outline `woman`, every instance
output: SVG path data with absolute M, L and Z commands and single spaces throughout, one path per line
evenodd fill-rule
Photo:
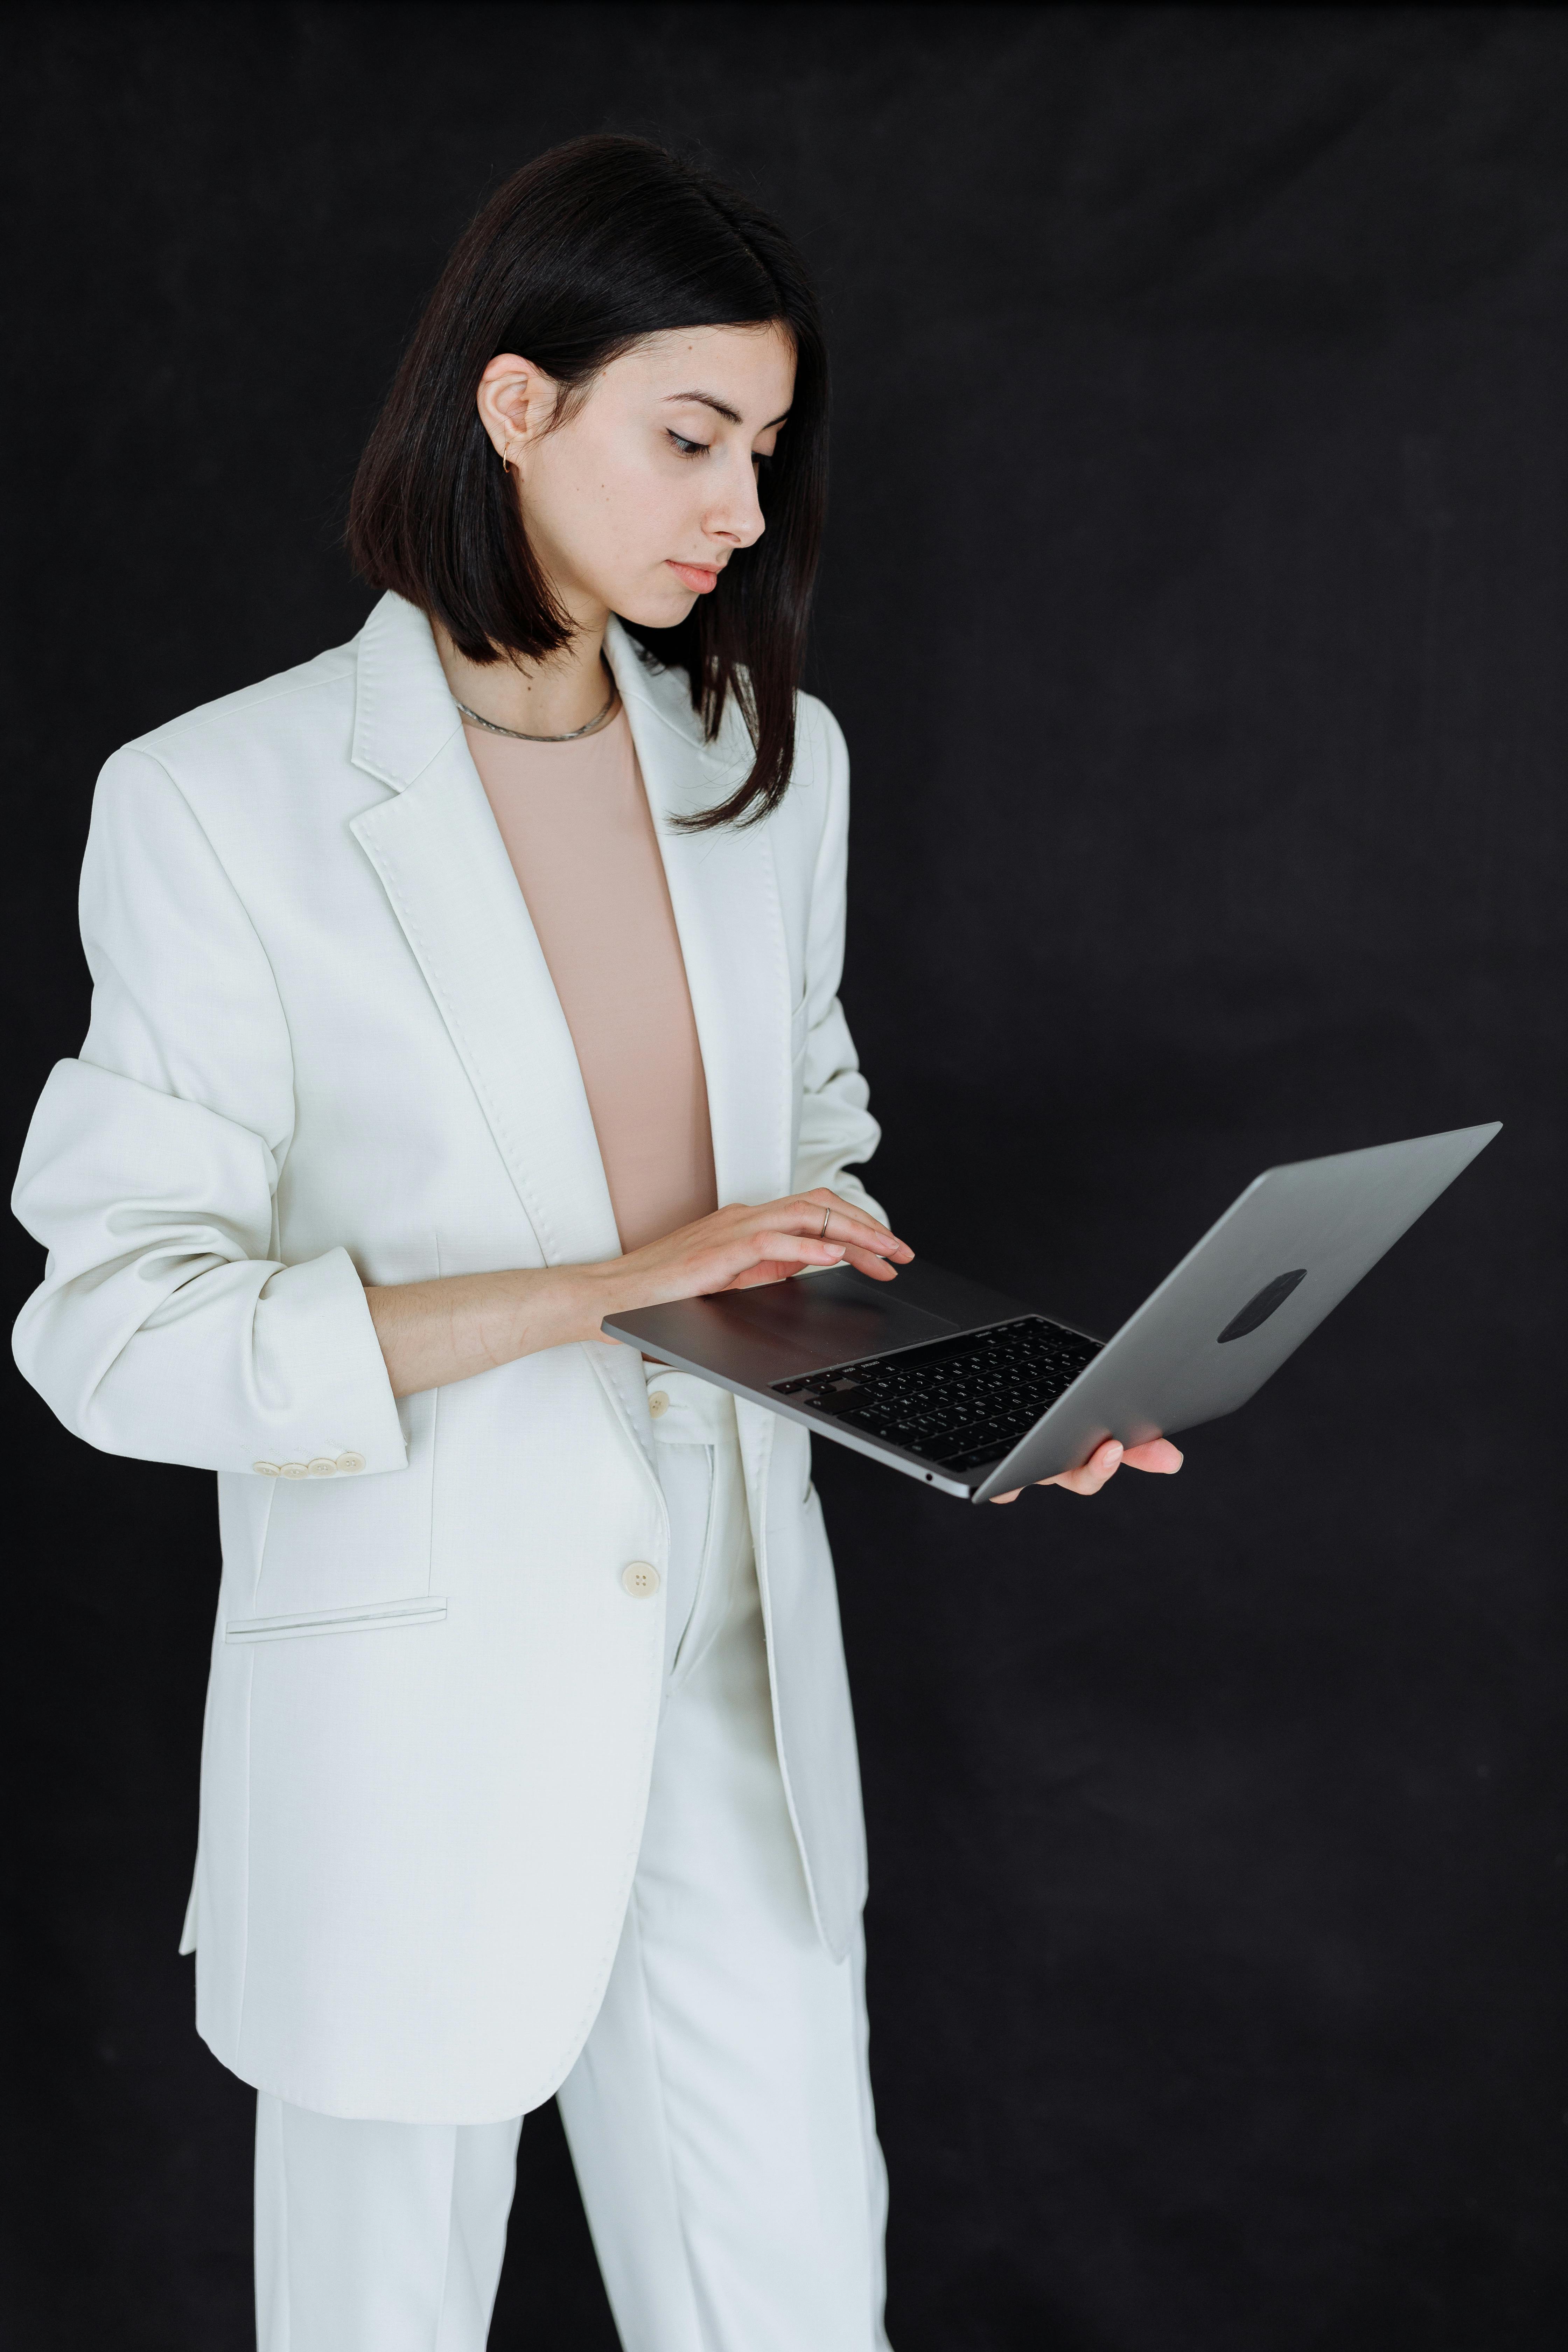
M 854 1174 L 878 1139 L 840 1006 L 847 765 L 834 720 L 796 688 L 825 493 L 826 367 L 816 307 L 778 228 L 736 194 L 642 142 L 594 138 L 543 156 L 489 202 L 453 255 L 400 372 L 355 481 L 350 545 L 381 601 L 353 643 L 158 730 L 109 761 L 95 802 L 81 904 L 96 994 L 84 1049 L 52 1073 L 28 1137 L 16 1204 L 51 1260 L 16 1328 L 21 1365 L 68 1426 L 106 1450 L 217 1471 L 223 1550 L 191 1913 L 200 2032 L 257 2094 L 258 2316 L 263 2352 L 465 2352 L 483 2345 L 501 2258 L 521 2116 L 557 2091 L 617 2325 L 630 2352 L 867 2352 L 881 2335 L 883 2174 L 871 2121 L 862 1990 L 863 1832 L 831 1563 L 802 1430 L 599 1337 L 605 1314 L 846 1260 L 880 1280 L 911 1257 Z M 1116 1464 L 1110 1447 L 1062 1484 L 1091 1493 Z

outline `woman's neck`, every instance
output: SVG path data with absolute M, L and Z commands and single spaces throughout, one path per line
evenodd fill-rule
M 545 737 L 565 735 L 589 724 L 603 709 L 613 686 L 602 653 L 605 624 L 579 631 L 565 649 L 543 662 L 527 665 L 513 656 L 482 667 L 465 658 L 438 621 L 432 625 L 440 662 L 455 699 L 495 725 L 524 734 Z

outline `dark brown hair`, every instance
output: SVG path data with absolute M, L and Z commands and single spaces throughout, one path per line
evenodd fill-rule
M 707 740 L 715 738 L 731 692 L 741 706 L 755 754 L 750 775 L 724 803 L 694 821 L 700 826 L 752 821 L 771 812 L 787 789 L 795 751 L 795 710 L 826 503 L 827 382 L 825 342 L 815 297 L 800 259 L 781 228 L 745 197 L 650 142 L 595 135 L 552 150 L 517 173 L 485 205 L 451 255 L 406 352 L 355 475 L 346 541 L 357 570 L 373 587 L 393 591 L 441 622 L 467 659 L 484 665 L 513 654 L 536 661 L 563 647 L 572 632 L 530 548 L 513 491 L 475 408 L 479 378 L 492 356 L 516 351 L 569 390 L 648 334 L 682 327 L 778 323 L 794 341 L 797 367 L 790 419 L 759 479 L 767 529 L 753 547 L 735 551 L 716 585 L 675 629 L 635 631 L 656 660 L 685 668 Z

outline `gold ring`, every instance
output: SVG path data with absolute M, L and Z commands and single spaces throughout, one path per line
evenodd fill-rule
M 830 1207 L 825 1210 L 823 1223 L 818 1240 L 826 1238 L 832 1212 Z

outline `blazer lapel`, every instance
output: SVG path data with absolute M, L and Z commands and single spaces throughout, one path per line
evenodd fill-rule
M 352 828 L 374 865 L 475 1090 L 547 1265 L 616 1256 L 619 1242 L 594 1127 L 571 1035 L 521 891 L 471 760 L 424 616 L 390 595 L 376 608 L 361 638 L 353 762 L 395 788 L 395 795 L 354 818 Z

